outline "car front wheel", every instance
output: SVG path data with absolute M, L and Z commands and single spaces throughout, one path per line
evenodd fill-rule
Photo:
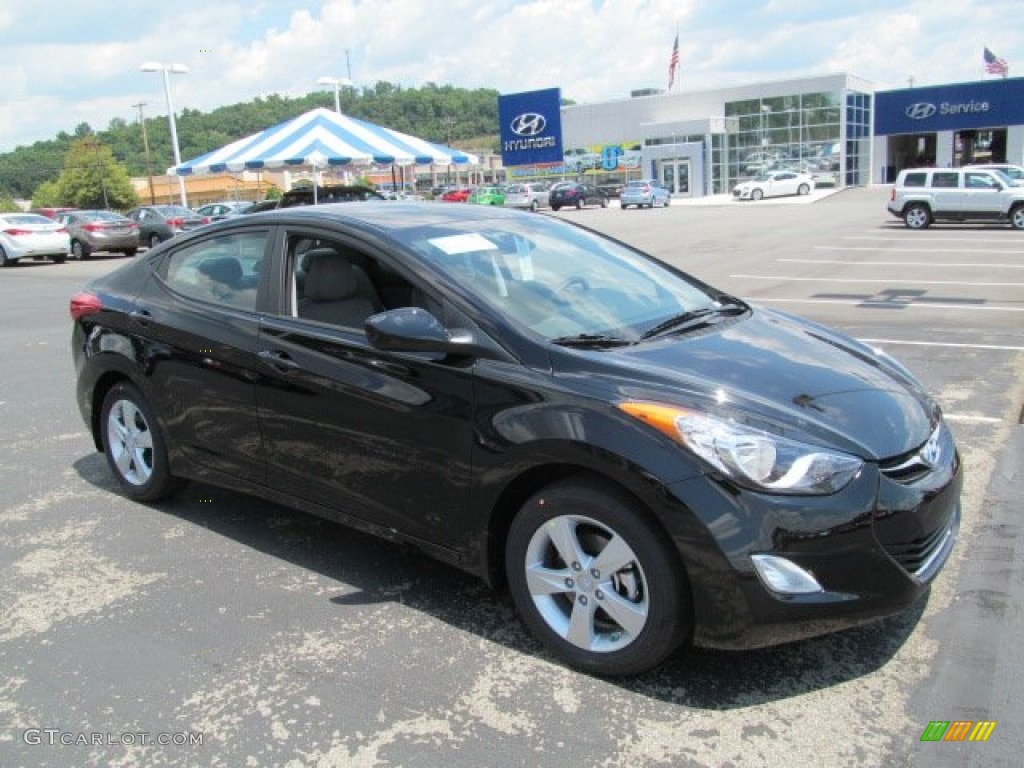
M 84 260 L 88 258 L 90 254 L 87 248 L 78 240 L 74 240 L 72 243 L 72 255 L 75 260 Z
M 652 668 L 678 648 L 686 634 L 688 610 L 684 575 L 664 536 L 647 521 L 637 504 L 618 492 L 588 484 L 564 482 L 542 490 L 525 503 L 513 521 L 506 546 L 506 570 L 512 595 L 525 623 L 550 650 L 569 665 L 596 674 L 612 676 L 636 674 Z
M 928 227 L 931 222 L 930 212 L 926 206 L 919 204 L 912 204 L 905 210 L 903 218 L 906 226 L 912 229 L 923 229 Z
M 763 197 L 763 191 L 759 189 L 754 189 L 750 195 L 750 199 L 754 201 L 760 201 Z
M 1019 230 L 1024 230 L 1024 205 L 1018 205 L 1010 211 L 1009 219 L 1012 227 Z
M 105 397 L 101 414 L 102 441 L 108 463 L 123 490 L 129 497 L 141 501 L 155 501 L 172 495 L 181 485 L 181 481 L 170 473 L 166 446 L 150 406 L 140 391 L 131 383 L 121 382 L 112 387 Z
M 800 196 L 805 196 L 809 194 L 810 190 L 809 185 L 805 184 L 801 184 L 798 188 L 797 194 Z

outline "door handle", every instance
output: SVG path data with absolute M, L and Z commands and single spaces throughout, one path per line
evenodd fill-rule
M 296 369 L 300 367 L 299 363 L 292 359 L 287 353 L 277 350 L 260 350 L 258 354 L 259 359 L 265 363 L 281 372 L 286 372 Z

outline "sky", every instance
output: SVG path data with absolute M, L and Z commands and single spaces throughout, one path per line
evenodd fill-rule
M 371 87 L 380 80 L 411 89 L 429 83 L 512 93 L 558 86 L 563 96 L 580 104 L 627 98 L 632 89 L 667 87 L 670 52 L 678 30 L 680 61 L 675 90 L 694 91 L 842 72 L 864 78 L 882 89 L 984 80 L 982 53 L 986 46 L 1009 63 L 1011 76 L 1024 75 L 1024 24 L 1020 20 L 1020 0 L 752 0 L 248 0 L 0 0 L 0 153 L 53 137 L 86 121 L 94 130 L 105 130 L 112 119 L 138 120 L 137 104 L 144 101 L 146 117 L 168 114 L 161 74 L 140 72 L 142 62 L 183 63 L 190 72 L 171 76 L 171 93 L 176 113 L 186 108 L 204 111 L 274 93 L 294 97 L 320 89 L 318 77 L 350 77 L 357 87 Z

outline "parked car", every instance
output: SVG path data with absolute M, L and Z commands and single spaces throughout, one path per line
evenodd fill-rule
M 660 185 L 659 181 L 652 179 L 628 181 L 619 194 L 620 206 L 624 210 L 633 204 L 639 208 L 647 207 L 654 208 L 657 204 L 667 208 L 671 202 L 671 195 L 667 189 Z
M 540 208 L 549 207 L 550 192 L 546 184 L 538 182 L 528 182 L 519 184 L 514 184 L 508 187 L 505 198 L 505 206 L 515 208 L 524 208 L 535 212 Z
M 550 205 L 553 211 L 557 211 L 562 207 L 575 207 L 580 210 L 586 205 L 598 205 L 604 209 L 608 204 L 608 198 L 599 188 L 591 184 L 571 182 L 552 189 L 549 196 Z
M 1008 164 L 972 164 L 966 167 L 975 169 L 996 170 L 1001 172 L 1012 180 L 1018 186 L 1024 185 L 1024 167 L 1018 165 Z
M 487 205 L 496 205 L 500 206 L 505 204 L 505 196 L 502 190 L 495 186 L 482 186 L 473 190 L 465 201 L 472 204 Z
M 243 212 L 243 214 L 251 214 L 269 210 L 273 210 L 279 207 L 279 199 L 267 199 L 255 203 Z
M 1024 187 L 1018 186 L 1000 171 L 965 167 L 961 168 L 928 168 L 906 169 L 900 172 L 894 185 L 887 206 L 889 213 L 903 220 L 910 229 L 924 229 L 936 221 L 1008 221 L 1015 229 L 1024 229 Z
M 459 188 L 455 189 L 450 189 L 441 196 L 441 200 L 445 202 L 466 202 L 473 189 L 471 188 Z
M 189 231 L 202 226 L 206 223 L 203 218 L 191 210 L 179 205 L 148 205 L 135 208 L 127 213 L 128 217 L 137 223 L 139 231 L 139 242 L 152 248 L 180 233 Z
M 275 211 L 213 223 L 93 281 L 70 300 L 77 402 L 86 426 L 125 495 L 148 503 L 172 495 L 188 477 L 256 494 L 424 549 L 495 584 L 507 583 L 525 622 L 562 661 L 592 673 L 626 676 L 652 668 L 685 642 L 738 649 L 814 635 L 900 612 L 919 600 L 949 556 L 958 534 L 962 473 L 957 451 L 938 405 L 902 366 L 864 343 L 783 312 L 748 304 L 616 240 L 563 220 L 500 208 L 398 202 Z
M 734 200 L 751 200 L 756 201 L 766 197 L 793 195 L 807 195 L 816 188 L 814 178 L 808 174 L 794 171 L 785 170 L 761 174 L 752 179 L 738 184 L 733 188 L 732 195 Z
M 34 208 L 27 212 L 40 215 L 53 220 L 56 220 L 59 215 L 64 212 L 76 210 L 74 207 L 44 207 L 40 208 Z
M 370 200 L 382 200 L 386 199 L 383 195 L 368 187 L 360 185 L 325 185 L 316 187 L 315 204 L 326 204 L 340 202 L 358 202 Z M 285 193 L 284 192 L 277 207 L 282 208 L 314 204 L 314 191 L 312 186 L 293 187 Z
M 196 209 L 196 213 L 212 222 L 221 220 L 225 218 L 242 214 L 248 211 L 254 204 L 248 201 L 221 201 L 207 204 Z
M 130 257 L 135 255 L 139 247 L 139 227 L 135 221 L 118 213 L 104 210 L 71 210 L 58 215 L 57 220 L 66 227 L 70 238 L 70 249 L 72 257 L 79 260 L 87 259 L 95 251 L 118 252 Z
M 66 261 L 70 246 L 70 240 L 66 228 L 61 224 L 41 215 L 32 213 L 0 213 L 0 268 L 15 265 L 22 258 L 42 259 L 47 258 L 57 265 Z

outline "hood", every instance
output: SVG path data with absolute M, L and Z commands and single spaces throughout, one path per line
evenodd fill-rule
M 674 335 L 634 346 L 582 352 L 614 381 L 619 399 L 653 400 L 703 409 L 722 416 L 769 423 L 784 434 L 854 453 L 871 461 L 901 455 L 925 443 L 939 419 L 938 408 L 916 380 L 898 364 L 866 346 L 832 330 L 776 311 L 755 308 L 751 315 L 695 333 Z

